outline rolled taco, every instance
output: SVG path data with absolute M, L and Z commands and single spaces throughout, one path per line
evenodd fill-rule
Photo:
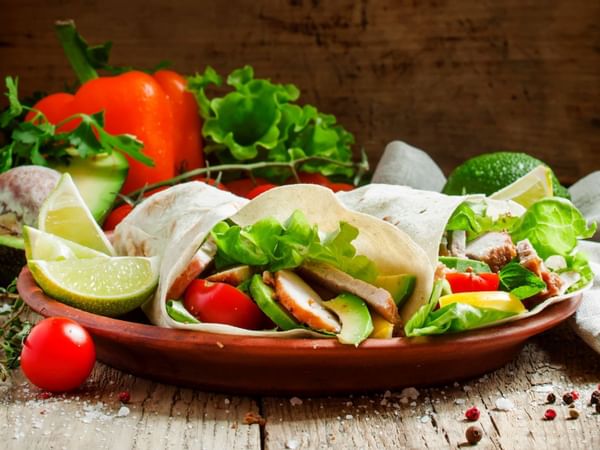
M 421 191 L 403 186 L 372 184 L 349 192 L 337 193 L 339 200 L 350 209 L 372 215 L 392 224 L 405 232 L 424 249 L 439 281 L 439 289 L 435 289 L 427 306 L 408 311 L 412 319 L 405 329 L 407 335 L 439 334 L 488 326 L 519 319 L 535 314 L 552 304 L 574 295 L 590 286 L 593 276 L 585 255 L 577 250 L 577 239 L 590 237 L 594 233 L 595 225 L 589 226 L 579 211 L 567 200 L 553 197 L 540 200 L 527 209 L 512 201 L 491 199 L 480 195 L 450 196 L 435 192 Z
M 337 336 L 341 342 L 357 345 L 371 335 L 390 337 L 393 327 L 403 324 L 405 310 L 413 310 L 427 303 L 433 285 L 433 269 L 424 251 L 405 233 L 392 225 L 366 214 L 351 211 L 343 206 L 329 189 L 314 185 L 291 185 L 270 190 L 250 202 L 202 183 L 194 182 L 180 185 L 157 194 L 140 204 L 115 230 L 114 242 L 117 252 L 129 255 L 158 256 L 162 257 L 158 291 L 143 308 L 153 324 L 166 327 L 251 336 Z M 228 284 L 248 297 L 264 315 L 265 321 L 245 328 L 227 323 L 212 323 L 206 319 L 190 292 L 194 289 L 208 291 L 218 284 Z

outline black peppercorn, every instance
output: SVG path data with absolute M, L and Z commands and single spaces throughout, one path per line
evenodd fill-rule
M 465 435 L 467 440 L 469 444 L 474 445 L 478 443 L 482 438 L 483 434 L 483 432 L 481 428 L 477 426 L 470 426 L 466 431 Z
M 556 401 L 556 397 L 554 393 L 552 392 L 550 392 L 547 396 L 546 401 L 547 399 L 547 403 L 551 403 L 552 404 Z
M 572 394 L 573 393 L 568 392 L 564 394 L 562 398 L 564 403 L 568 405 L 574 402 L 574 398 Z
M 595 390 L 591 395 L 591 399 L 590 402 L 592 405 L 600 403 L 600 392 L 599 390 Z

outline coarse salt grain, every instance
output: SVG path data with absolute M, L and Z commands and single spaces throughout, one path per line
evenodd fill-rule
M 403 389 L 400 394 L 400 398 L 407 398 L 411 400 L 415 400 L 419 397 L 420 393 L 416 388 L 412 387 L 408 387 Z
M 514 407 L 514 403 L 510 400 L 503 397 L 499 397 L 495 402 L 496 409 L 500 411 L 510 411 L 515 408 Z
M 428 415 L 423 415 L 425 416 L 421 416 L 419 420 L 420 420 L 421 423 L 429 423 L 431 421 L 431 417 Z
M 459 398 L 454 401 L 454 403 L 457 405 L 462 405 L 466 403 L 465 399 L 461 398 Z
M 285 448 L 290 450 L 294 450 L 298 448 L 300 444 L 298 440 L 292 439 L 290 439 L 286 442 L 285 447 Z
M 293 406 L 298 406 L 303 404 L 303 402 L 300 398 L 296 397 L 292 397 L 291 399 L 290 397 L 290 404 Z
M 129 408 L 125 406 L 121 406 L 117 413 L 117 417 L 125 417 L 129 415 L 130 414 L 130 410 Z

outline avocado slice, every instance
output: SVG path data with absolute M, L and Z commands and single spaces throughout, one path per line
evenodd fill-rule
M 331 300 L 324 302 L 325 306 L 337 314 L 342 324 L 342 329 L 337 335 L 339 342 L 345 344 L 351 344 L 357 346 L 364 340 L 367 339 L 374 329 L 372 319 L 368 308 L 365 302 L 357 296 L 347 293 L 343 293 Z
M 460 272 L 465 272 L 470 269 L 477 273 L 491 273 L 490 267 L 484 262 L 476 260 L 466 258 L 450 257 L 439 257 L 439 261 L 443 264 L 450 269 L 454 269 Z
M 392 297 L 399 308 L 413 293 L 416 283 L 416 276 L 411 274 L 398 274 L 394 275 L 382 275 L 378 276 L 373 284 L 387 290 L 392 296 Z
M 261 310 L 280 328 L 285 331 L 298 328 L 303 328 L 282 306 L 275 301 L 275 294 L 273 289 L 266 285 L 259 274 L 254 274 L 251 280 L 249 289 L 252 297 Z
M 125 156 L 117 151 L 109 154 L 86 159 L 75 156 L 71 158 L 69 164 L 53 164 L 52 168 L 62 173 L 69 173 L 96 221 L 101 224 L 112 207 L 115 200 L 127 177 L 129 165 Z

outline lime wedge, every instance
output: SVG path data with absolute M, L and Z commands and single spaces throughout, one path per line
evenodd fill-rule
M 64 173 L 53 192 L 48 197 L 41 207 L 38 219 L 38 226 L 40 230 L 50 233 L 65 239 L 109 255 L 115 255 L 115 251 L 105 235 L 96 222 L 68 173 Z
M 47 294 L 67 304 L 89 312 L 110 316 L 118 316 L 136 308 L 145 302 L 154 291 L 158 282 L 158 258 L 130 257 L 100 257 L 85 259 L 69 259 L 57 261 L 29 260 L 28 265 L 35 280 Z
M 24 246 L 27 260 L 37 259 L 36 260 L 52 261 L 68 259 L 78 259 L 108 257 L 107 255 L 87 247 L 82 246 L 76 243 L 36 229 L 28 226 L 23 226 L 23 232 Z
M 552 172 L 547 166 L 540 165 L 512 183 L 504 188 L 490 195 L 490 198 L 498 200 L 512 200 L 527 208 L 537 201 L 549 197 L 553 196 Z

